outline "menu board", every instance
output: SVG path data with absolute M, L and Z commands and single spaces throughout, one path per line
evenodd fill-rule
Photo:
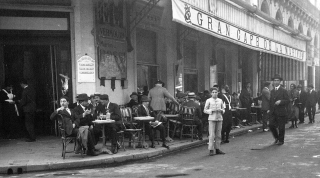
M 90 57 L 91 56 L 86 55 L 84 56 L 83 56 L 77 61 L 78 65 L 78 82 L 95 82 L 95 60 Z

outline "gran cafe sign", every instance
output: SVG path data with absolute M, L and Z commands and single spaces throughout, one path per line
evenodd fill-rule
M 210 13 L 200 10 L 192 5 L 191 5 L 180 0 L 172 0 L 173 18 L 174 21 L 214 36 L 225 39 L 227 40 L 252 49 L 262 51 L 295 59 L 301 61 L 306 61 L 305 52 L 304 50 L 298 49 L 279 42 L 256 34 L 247 30 L 242 29 L 221 20 L 215 17 Z M 213 5 L 210 5 L 211 9 L 213 9 Z M 211 11 L 214 12 L 214 10 Z

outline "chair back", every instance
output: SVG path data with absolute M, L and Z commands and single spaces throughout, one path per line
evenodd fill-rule
M 169 104 L 168 110 L 168 114 L 179 114 L 181 110 L 182 106 L 172 102 Z
M 120 107 L 121 117 L 122 121 L 122 125 L 123 125 L 125 129 L 129 129 L 127 127 L 129 126 L 130 128 L 134 128 L 132 114 L 132 109 L 129 107 Z
M 193 107 L 182 106 L 181 109 L 180 114 L 182 121 L 183 124 L 192 125 L 194 124 L 195 114 L 195 108 Z
M 59 114 L 55 117 L 57 117 L 58 125 L 58 129 L 59 127 L 60 133 L 62 138 L 66 138 L 66 131 L 65 126 L 63 120 L 63 116 Z

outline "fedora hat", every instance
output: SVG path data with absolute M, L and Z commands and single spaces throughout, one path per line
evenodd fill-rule
M 183 97 L 187 96 L 187 94 L 180 92 L 176 94 L 176 97 L 180 99 L 181 98 L 185 98 Z
M 138 93 L 136 92 L 132 92 L 132 95 L 131 93 L 130 97 L 134 95 L 138 96 Z
M 188 98 L 195 98 L 196 96 L 194 92 L 189 92 L 188 94 Z
M 277 79 L 279 79 L 281 82 L 283 80 L 281 76 L 279 74 L 275 74 L 275 75 L 272 79 L 272 80 Z
M 150 102 L 150 98 L 147 96 L 143 95 L 141 98 L 141 101 L 144 102 Z
M 109 98 L 107 94 L 101 94 L 100 96 L 100 100 L 109 100 Z
M 94 96 L 100 96 L 102 94 L 100 92 L 96 92 L 95 91 Z
M 81 93 L 83 94 L 79 94 L 77 98 L 79 101 L 83 101 L 88 100 L 88 95 L 85 93 Z

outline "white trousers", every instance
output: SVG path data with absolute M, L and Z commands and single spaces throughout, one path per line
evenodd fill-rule
M 221 139 L 221 133 L 222 125 L 222 121 L 213 121 L 209 120 L 209 144 L 208 148 L 209 150 L 220 149 Z

